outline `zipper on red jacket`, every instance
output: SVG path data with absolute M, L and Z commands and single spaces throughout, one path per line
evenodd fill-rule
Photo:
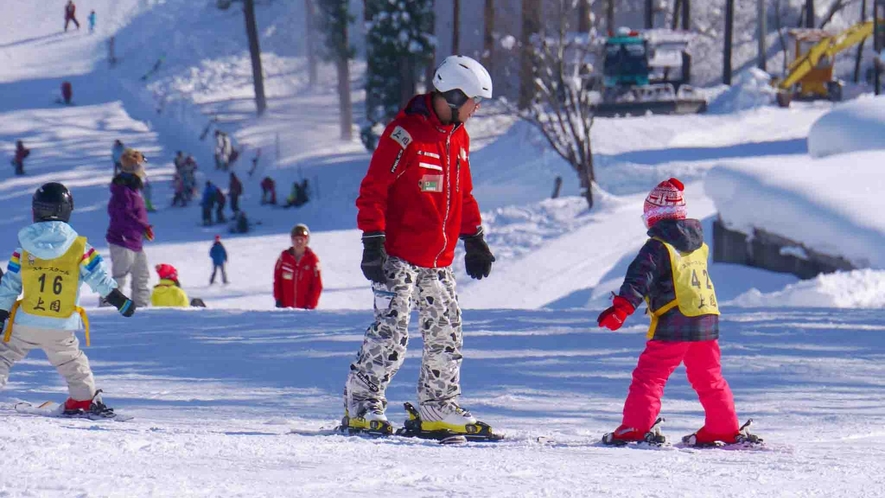
M 456 124 L 448 135 L 446 141 L 446 160 L 447 170 L 445 175 L 446 179 L 446 206 L 444 218 L 442 226 L 443 241 L 443 246 L 434 259 L 433 263 L 433 267 L 436 268 L 440 256 L 445 250 L 447 246 L 447 235 L 446 231 L 450 208 L 451 193 L 450 189 L 451 171 L 451 159 L 450 140 L 455 131 L 456 131 L 461 124 Z

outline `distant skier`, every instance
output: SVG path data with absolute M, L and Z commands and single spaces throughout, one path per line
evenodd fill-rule
M 66 380 L 69 397 L 59 409 L 59 415 L 113 417 L 113 410 L 104 404 L 98 390 L 87 357 L 80 348 L 75 332 L 85 322 L 85 312 L 79 305 L 79 288 L 84 282 L 126 317 L 132 316 L 137 306 L 120 291 L 98 252 L 68 224 L 75 205 L 70 191 L 61 183 L 46 183 L 36 191 L 32 199 L 33 223 L 18 233 L 19 247 L 11 254 L 6 273 L 0 280 L 0 328 L 6 331 L 0 346 L 0 388 L 6 385 L 11 367 L 35 348 L 42 348 L 49 361 Z M 89 329 L 87 324 L 86 335 L 88 345 Z
M 243 192 L 243 185 L 234 172 L 230 172 L 229 194 L 231 202 L 231 209 L 233 213 L 237 213 L 239 210 L 239 198 Z
M 24 175 L 24 160 L 28 157 L 30 153 L 30 149 L 26 148 L 21 140 L 16 141 L 16 148 L 12 162 L 13 167 L 14 166 L 16 175 Z
M 308 181 L 305 177 L 301 182 L 297 181 L 293 182 L 292 190 L 290 194 L 287 198 L 287 203 L 282 207 L 286 208 L 293 207 L 299 207 L 305 204 L 309 201 L 309 186 Z
M 209 253 L 213 264 L 213 268 L 210 280 L 210 285 L 214 284 L 217 272 L 220 270 L 223 284 L 228 284 L 225 266 L 228 258 L 226 250 L 223 244 L 222 245 L 220 235 L 215 235 L 214 241 Z
M 220 130 L 215 131 L 216 144 L 214 158 L 215 156 L 216 169 L 227 170 L 229 166 L 229 159 L 231 154 L 232 148 L 231 142 L 228 134 Z
M 125 148 L 124 144 L 118 139 L 116 139 L 112 147 L 112 159 L 114 167 L 114 177 L 118 174 L 121 169 L 121 164 L 120 160 Z
M 92 10 L 89 15 L 88 17 L 89 27 L 89 31 L 91 35 L 92 33 L 93 35 L 95 26 L 96 20 L 96 14 L 94 10 Z
M 201 202 L 203 222 L 204 227 L 212 225 L 212 210 L 217 200 L 217 187 L 211 183 L 211 181 L 207 180 L 203 192 Z
M 72 0 L 68 0 L 68 1 L 65 7 L 65 21 L 64 30 L 67 31 L 69 22 L 73 21 L 79 31 L 80 26 L 77 20 L 75 15 L 76 7 Z
M 271 204 L 276 205 L 277 203 L 276 198 L 275 183 L 273 179 L 269 176 L 262 179 L 260 186 L 262 190 L 261 204 Z
M 63 103 L 69 106 L 72 102 L 72 84 L 68 81 L 64 81 L 61 85 L 61 91 Z
M 277 308 L 292 308 L 313 309 L 317 307 L 322 290 L 322 282 L 319 259 L 313 251 L 308 247 L 310 234 L 308 227 L 303 224 L 297 224 L 290 233 L 292 243 L 291 247 L 281 253 L 276 263 L 274 275 L 274 288 L 273 292 Z
M 636 441 L 663 443 L 663 436 L 651 432 L 659 413 L 665 385 L 672 372 L 684 361 L 689 381 L 698 395 L 706 415 L 705 425 L 693 435 L 683 438 L 686 444 L 707 445 L 717 443 L 757 442 L 757 437 L 739 429 L 732 392 L 721 373 L 719 338 L 719 309 L 714 288 L 707 269 L 708 248 L 703 239 L 701 221 L 686 218 L 686 206 L 683 195 L 684 186 L 679 180 L 672 178 L 656 186 L 645 199 L 643 216 L 649 238 L 628 268 L 625 280 L 611 306 L 598 316 L 598 325 L 616 331 L 643 301 L 647 302 L 651 321 L 645 349 L 639 358 L 624 407 L 622 424 L 613 432 L 603 436 L 603 443 L 615 445 Z

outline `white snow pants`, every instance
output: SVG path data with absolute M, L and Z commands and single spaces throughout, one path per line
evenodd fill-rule
M 386 284 L 372 284 L 375 297 L 375 322 L 368 328 L 356 360 L 351 365 L 345 391 L 345 405 L 352 416 L 359 416 L 362 411 L 372 408 L 385 409 L 387 401 L 385 395 L 386 387 L 404 362 L 409 336 L 408 329 L 413 305 L 419 309 L 419 327 L 424 343 L 421 368 L 419 374 L 417 394 L 420 406 L 430 406 L 444 411 L 456 404 L 461 393 L 460 380 L 462 337 L 461 312 L 455 290 L 455 281 L 451 268 L 421 268 L 392 256 L 384 264 Z
M 0 341 L 0 390 L 6 385 L 11 367 L 17 362 L 25 358 L 32 349 L 39 348 L 43 349 L 49 361 L 67 381 L 70 397 L 76 400 L 91 400 L 95 393 L 95 381 L 87 357 L 79 348 L 79 341 L 72 330 L 46 329 L 14 324 L 9 343 Z
M 125 293 L 125 287 L 130 274 L 132 279 L 129 297 L 139 307 L 147 307 L 150 302 L 150 294 L 149 283 L 150 273 L 147 258 L 143 249 L 137 252 L 117 245 L 109 244 L 112 266 L 111 270 L 112 276 L 117 283 L 120 290 Z

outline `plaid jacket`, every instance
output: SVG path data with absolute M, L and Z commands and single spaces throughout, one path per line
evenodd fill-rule
M 644 299 L 648 299 L 649 309 L 658 309 L 676 298 L 670 261 L 667 249 L 660 241 L 650 238 L 630 265 L 619 295 L 630 302 L 634 307 L 638 307 Z M 687 317 L 680 312 L 678 307 L 674 307 L 660 317 L 651 339 L 670 342 L 681 341 L 700 341 L 719 339 L 719 324 L 718 315 L 704 315 L 696 317 Z M 699 220 L 687 219 L 685 220 L 663 220 L 655 224 L 648 232 L 649 237 L 657 237 L 672 245 L 681 252 L 691 252 L 700 248 L 703 243 L 703 231 Z

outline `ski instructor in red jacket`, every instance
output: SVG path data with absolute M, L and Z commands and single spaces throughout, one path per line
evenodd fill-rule
M 319 259 L 313 251 L 308 247 L 310 234 L 308 227 L 303 224 L 298 224 L 291 231 L 292 247 L 282 252 L 275 265 L 274 280 L 274 296 L 277 308 L 290 308 L 313 309 L 317 307 L 322 290 L 322 282 Z
M 477 280 L 489 275 L 494 257 L 484 239 L 479 209 L 472 192 L 468 135 L 463 124 L 477 110 L 482 99 L 492 98 L 492 83 L 488 71 L 478 62 L 466 56 L 449 56 L 438 67 L 433 78 L 434 92 L 415 96 L 386 128 L 379 140 L 356 202 L 364 249 L 361 267 L 366 278 L 373 282 L 375 320 L 366 333 L 357 360 L 351 364 L 345 390 L 346 428 L 353 433 L 362 431 L 389 434 L 392 429 L 385 415 L 385 389 L 405 358 L 409 320 L 413 302 L 418 307 L 420 329 L 425 343 L 417 391 L 422 432 L 449 432 L 474 435 L 491 437 L 490 430 L 459 405 L 462 336 L 461 317 L 451 265 L 458 239 L 464 239 L 466 272 Z

